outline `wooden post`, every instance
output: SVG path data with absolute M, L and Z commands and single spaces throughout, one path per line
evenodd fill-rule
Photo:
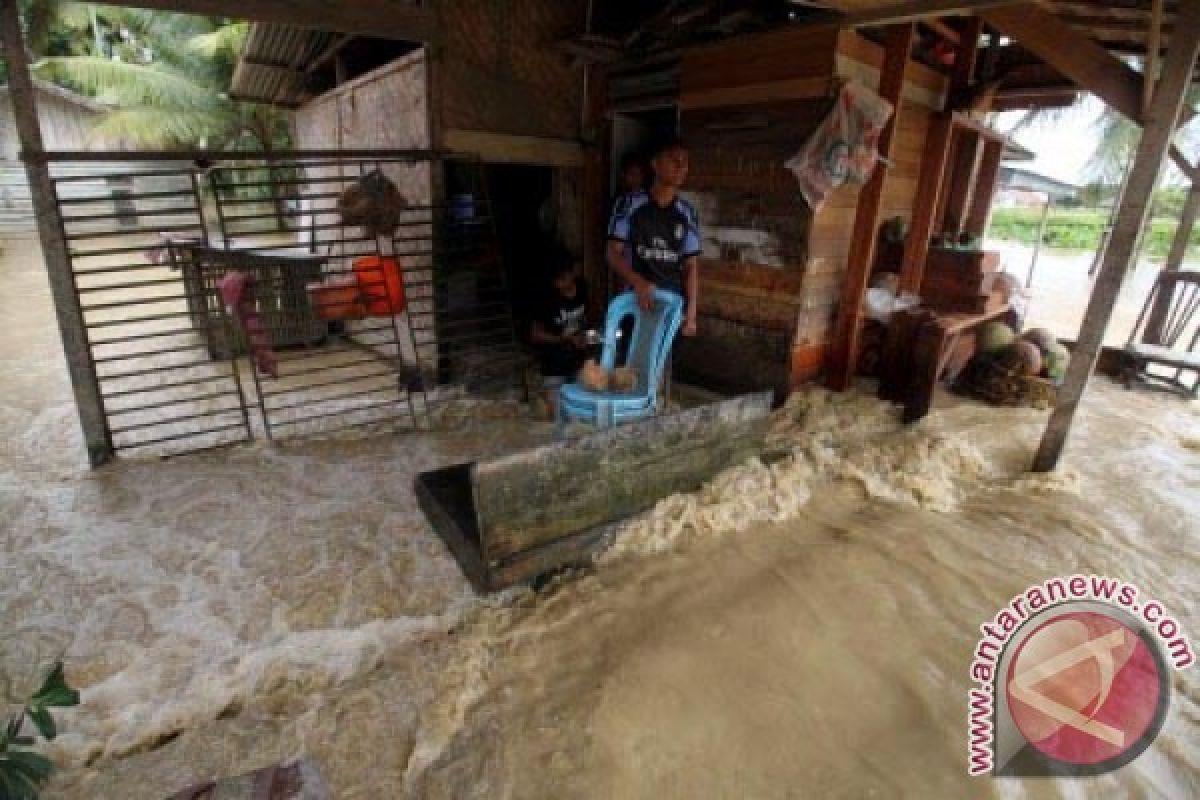
M 1181 4 L 1160 80 L 1145 122 L 1109 247 L 1099 273 L 1074 351 L 1066 382 L 1059 393 L 1058 404 L 1050 419 L 1033 464 L 1034 471 L 1048 471 L 1055 468 L 1065 448 L 1073 419 L 1101 351 L 1106 330 L 1126 272 L 1133 256 L 1139 233 L 1148 221 L 1151 196 L 1169 150 L 1200 46 L 1200 3 Z
M 887 169 L 880 163 L 859 195 L 851 244 L 847 259 L 847 272 L 843 283 L 835 326 L 827 384 L 836 391 L 845 391 L 852 383 L 856 370 L 863 314 L 862 307 L 872 267 Z M 915 30 L 913 23 L 889 27 L 885 33 L 885 53 L 881 71 L 879 94 L 893 106 L 893 114 L 881 133 L 879 141 L 879 152 L 883 158 L 890 158 L 895 131 L 902 108 L 904 82 Z
M 953 116 L 949 111 L 931 116 L 927 140 L 920 167 L 920 182 L 918 186 L 900 280 L 901 291 L 918 292 L 922 281 L 924 268 L 930 246 L 949 156 L 953 129 Z
M 974 131 L 967 129 L 960 129 L 955 137 L 957 141 L 952 160 L 952 166 L 947 179 L 941 211 L 936 215 L 935 222 L 941 221 L 941 230 L 957 234 L 965 228 L 965 222 L 979 165 L 982 141 L 982 137 Z
M 1163 8 L 1163 0 L 1152 0 L 1151 17 L 1146 46 L 1146 54 L 1143 71 L 1143 111 L 1148 110 L 1152 101 L 1154 87 L 1157 81 L 1160 56 Z
M 8 67 L 8 79 L 13 112 L 32 198 L 43 255 L 72 387 L 90 463 L 96 467 L 111 460 L 114 454 L 105 416 L 99 387 L 64 235 L 63 224 L 56 201 L 54 188 L 45 155 L 35 97 L 16 0 L 0 0 L 0 37 Z
M 1200 187 L 1193 182 L 1187 196 L 1168 256 L 1162 268 L 1163 272 L 1175 271 L 1181 269 L 1197 216 L 1200 211 Z M 1166 319 L 1171 297 L 1169 293 L 1160 293 L 1147 319 L 1144 337 L 1147 344 L 1159 344 L 1161 340 L 1161 331 Z
M 968 212 L 963 227 L 967 232 L 982 237 L 986 232 L 991 213 L 1004 147 L 1002 142 L 995 140 L 988 140 L 984 144 L 983 154 L 980 162 Z

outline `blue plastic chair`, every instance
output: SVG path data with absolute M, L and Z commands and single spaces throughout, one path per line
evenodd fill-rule
M 560 434 L 567 422 L 584 422 L 602 429 L 654 416 L 660 411 L 659 390 L 665 366 L 675 337 L 682 323 L 683 299 L 676 293 L 658 289 L 655 293 L 654 308 L 648 312 L 641 309 L 633 292 L 622 293 L 613 299 L 608 308 L 600 363 L 605 370 L 610 372 L 617 366 L 633 367 L 637 372 L 637 386 L 633 392 L 595 392 L 578 383 L 565 384 L 560 390 L 557 421 Z M 624 364 L 617 365 L 618 336 L 622 323 L 628 316 L 633 318 L 632 332 Z

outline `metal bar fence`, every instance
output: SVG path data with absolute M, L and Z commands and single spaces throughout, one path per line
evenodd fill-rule
M 288 438 L 355 428 L 411 430 L 436 424 L 439 408 L 473 394 L 492 394 L 518 388 L 525 355 L 514 337 L 510 300 L 485 194 L 477 191 L 468 207 L 433 202 L 434 171 L 445 169 L 446 155 L 421 151 L 317 151 L 264 154 L 211 153 L 47 154 L 94 366 L 114 451 L 158 455 L 204 450 L 262 438 Z M 345 195 L 377 174 L 388 178 L 402 199 L 383 228 L 370 230 L 343 215 Z M 231 315 L 226 294 L 235 272 L 252 292 Z

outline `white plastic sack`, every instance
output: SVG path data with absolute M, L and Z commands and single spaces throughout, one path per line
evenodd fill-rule
M 842 88 L 831 112 L 799 151 L 785 166 L 793 172 L 800 184 L 800 189 L 809 207 L 815 211 L 819 210 L 831 192 L 848 180 L 861 185 L 868 180 L 878 161 L 877 141 L 893 110 L 892 105 L 873 91 L 855 82 L 847 82 Z

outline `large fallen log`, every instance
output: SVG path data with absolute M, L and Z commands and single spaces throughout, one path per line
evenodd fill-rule
M 454 466 L 418 475 L 415 486 L 420 506 L 477 590 L 488 593 L 560 568 L 584 563 L 607 542 L 615 525 L 674 493 L 695 490 L 717 473 L 762 452 L 771 404 L 770 392 L 740 397 L 479 462 Z

